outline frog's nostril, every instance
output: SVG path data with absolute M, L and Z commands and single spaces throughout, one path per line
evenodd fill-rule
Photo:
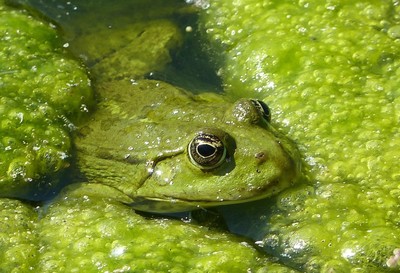
M 267 160 L 267 156 L 265 152 L 259 152 L 255 154 L 255 157 L 259 163 L 262 163 L 266 161 Z

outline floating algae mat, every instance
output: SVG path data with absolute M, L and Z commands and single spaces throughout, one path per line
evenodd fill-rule
M 206 37 L 212 45 L 213 54 L 219 57 L 220 73 L 225 85 L 226 92 L 234 96 L 256 96 L 264 99 L 271 105 L 273 120 L 281 130 L 295 141 L 302 152 L 305 163 L 304 173 L 309 179 L 309 183 L 288 190 L 279 195 L 272 207 L 270 202 L 261 203 L 257 209 L 237 208 L 231 216 L 249 214 L 245 227 L 237 225 L 236 230 L 259 241 L 266 251 L 278 256 L 288 264 L 307 272 L 359 272 L 385 272 L 398 267 L 400 208 L 399 166 L 400 148 L 400 34 L 400 7 L 397 1 L 248 1 L 210 1 L 210 7 L 202 12 L 201 25 Z
M 22 12 L 7 9 L 0 5 L 0 31 L 1 35 L 0 42 L 1 46 L 0 59 L 0 151 L 0 197 L 14 197 L 40 200 L 53 193 L 62 182 L 58 175 L 69 166 L 72 155 L 72 146 L 69 135 L 74 128 L 74 123 L 78 123 L 87 113 L 94 101 L 89 79 L 84 68 L 67 54 L 55 29 L 43 22 L 33 20 Z

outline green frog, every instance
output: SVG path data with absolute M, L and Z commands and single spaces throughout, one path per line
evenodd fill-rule
M 101 98 L 97 110 L 89 122 L 82 127 L 76 140 L 78 164 L 88 181 L 107 185 L 117 189 L 129 196 L 135 209 L 154 212 L 175 212 L 250 201 L 270 196 L 292 185 L 296 180 L 299 172 L 298 153 L 294 145 L 271 126 L 269 107 L 261 100 L 243 99 L 230 103 L 221 96 L 211 93 L 193 94 L 163 82 L 150 80 L 131 81 L 127 80 L 101 82 L 96 88 Z
M 136 21 L 123 25 L 111 17 L 103 24 L 94 25 L 85 17 L 76 18 L 76 26 L 84 35 L 77 35 L 70 43 L 71 50 L 78 56 L 84 56 L 84 60 L 90 71 L 94 89 L 98 97 L 97 109 L 88 122 L 80 128 L 74 141 L 76 146 L 78 166 L 88 182 L 104 184 L 119 190 L 131 198 L 130 204 L 136 209 L 153 212 L 176 212 L 234 203 L 246 202 L 270 196 L 296 183 L 299 172 L 299 156 L 294 144 L 272 127 L 269 107 L 261 100 L 241 99 L 231 103 L 228 97 L 205 91 L 194 94 L 161 81 L 145 79 L 145 74 L 161 70 L 171 63 L 173 52 L 177 52 L 190 33 L 184 32 L 173 19 L 158 16 L 153 20 Z

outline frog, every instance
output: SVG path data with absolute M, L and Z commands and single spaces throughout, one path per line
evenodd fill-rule
M 251 201 L 271 196 L 295 184 L 298 180 L 301 166 L 296 145 L 272 126 L 270 110 L 267 104 L 261 100 L 244 98 L 233 101 L 227 96 L 203 90 L 196 93 L 158 79 L 151 79 L 147 76 L 155 71 L 161 71 L 172 62 L 173 56 L 183 45 L 191 34 L 184 31 L 175 18 L 177 12 L 183 16 L 193 14 L 192 7 L 177 1 L 176 8 L 171 9 L 171 18 L 149 10 L 149 16 L 129 17 L 130 23 L 104 11 L 105 22 L 93 25 L 90 16 L 71 17 L 69 28 L 76 27 L 75 35 L 68 42 L 71 52 L 82 60 L 87 67 L 98 104 L 86 122 L 77 126 L 74 136 L 76 166 L 80 173 L 76 181 L 103 184 L 119 190 L 132 200 L 127 203 L 137 210 L 151 212 L 178 212 Z M 61 18 L 53 17 L 56 22 L 62 24 Z
M 119 190 L 131 198 L 130 206 L 138 210 L 152 212 L 177 212 L 252 201 L 273 195 L 295 184 L 300 169 L 297 151 L 293 143 L 272 127 L 269 107 L 262 100 L 248 99 L 240 99 L 232 103 L 222 96 L 212 93 L 193 94 L 164 82 L 153 80 L 140 80 L 133 82 L 123 79 L 99 83 L 96 90 L 101 98 L 96 111 L 88 123 L 81 127 L 75 141 L 78 165 L 85 178 L 88 182 L 104 184 Z

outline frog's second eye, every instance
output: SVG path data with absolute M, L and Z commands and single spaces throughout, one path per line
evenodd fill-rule
M 214 169 L 221 165 L 225 161 L 226 157 L 226 148 L 224 144 L 219 137 L 213 134 L 201 132 L 196 136 L 195 136 L 188 146 L 188 155 L 191 163 L 203 170 L 209 170 Z
M 271 113 L 268 106 L 263 101 L 254 99 L 240 99 L 235 103 L 231 113 L 230 113 L 237 121 L 242 123 L 259 124 L 263 122 L 269 123 L 271 119 Z
M 263 101 L 259 100 L 251 99 L 250 101 L 259 112 L 264 119 L 268 122 L 270 122 L 271 118 L 271 113 L 269 107 Z

